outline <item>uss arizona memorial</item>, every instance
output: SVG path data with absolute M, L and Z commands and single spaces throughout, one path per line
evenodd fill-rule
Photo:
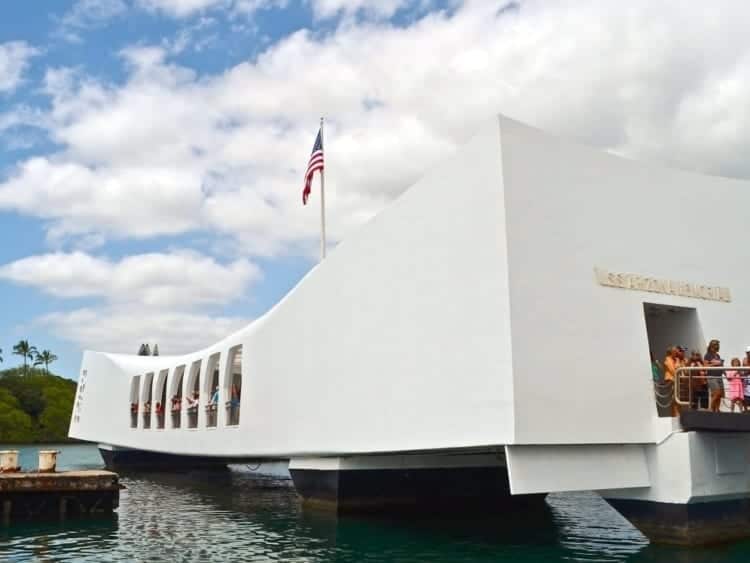
M 110 465 L 277 459 L 288 460 L 295 487 L 305 500 L 345 508 L 481 502 L 503 506 L 554 491 L 595 490 L 655 541 L 703 543 L 750 535 L 750 417 L 717 412 L 693 419 L 659 417 L 650 370 L 650 353 L 660 357 L 671 343 L 703 350 L 708 339 L 720 337 L 723 351 L 741 351 L 749 344 L 750 274 L 741 250 L 750 247 L 750 183 L 694 174 L 628 160 L 560 139 L 503 117 L 492 119 L 451 159 L 441 163 L 309 272 L 293 290 L 261 318 L 210 347 L 179 357 L 145 357 L 85 352 L 69 436 L 98 443 Z M 156 414 L 152 406 L 198 390 L 200 407 Z M 219 388 L 219 409 L 206 408 L 214 386 Z M 231 405 L 232 386 L 241 389 L 237 406 Z

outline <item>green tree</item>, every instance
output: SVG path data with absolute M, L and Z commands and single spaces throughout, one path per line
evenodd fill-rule
M 32 419 L 21 408 L 16 398 L 6 389 L 0 388 L 0 442 L 7 443 L 30 442 L 35 438 Z
M 2 354 L 2 348 L 0 348 L 0 363 L 4 362 L 3 361 Z
M 0 443 L 69 442 L 67 435 L 76 391 L 76 383 L 34 367 L 28 367 L 26 376 L 20 366 L 0 371 Z
M 28 340 L 20 340 L 13 348 L 13 354 L 22 356 L 23 360 L 24 376 L 27 372 L 27 361 L 32 359 L 37 352 L 36 347 L 30 345 Z
M 0 382 L 3 387 L 9 391 L 16 399 L 20 409 L 35 420 L 44 409 L 46 404 L 42 389 L 38 386 L 31 383 L 26 376 L 5 375 Z
M 37 434 L 39 440 L 46 442 L 51 442 L 66 440 L 70 423 L 71 413 L 70 404 L 63 401 L 58 401 L 47 406 L 40 416 L 39 421 L 39 426 Z
M 37 352 L 35 356 L 34 362 L 33 366 L 44 365 L 46 375 L 49 375 L 49 365 L 59 358 L 49 350 L 43 350 L 41 353 Z

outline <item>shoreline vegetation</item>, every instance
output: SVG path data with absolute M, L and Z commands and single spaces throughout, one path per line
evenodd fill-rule
M 0 370 L 0 444 L 29 444 L 78 443 L 67 436 L 76 392 L 76 382 L 49 372 L 49 365 L 58 358 L 46 350 L 40 353 L 26 341 L 20 341 L 13 349 L 13 353 L 24 358 L 21 366 Z

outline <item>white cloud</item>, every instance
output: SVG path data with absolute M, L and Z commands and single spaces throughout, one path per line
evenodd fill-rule
M 258 279 L 260 271 L 244 258 L 223 266 L 209 257 L 190 252 L 156 253 L 128 256 L 116 262 L 80 252 L 50 254 L 27 257 L 0 267 L 0 279 L 37 288 L 54 296 L 69 298 L 80 297 L 99 297 L 113 303 L 128 303 L 162 312 L 171 308 L 191 309 L 211 305 L 222 305 L 242 297 L 250 283 Z
M 614 152 L 719 174 L 750 177 L 750 113 L 745 102 L 750 96 L 750 48 L 745 27 L 750 5 L 727 0 L 716 6 L 640 0 L 615 4 L 586 0 L 551 2 L 528 0 L 518 5 L 486 0 L 467 0 L 450 11 L 431 13 L 410 24 L 393 25 L 381 18 L 422 2 L 314 0 L 317 17 L 361 15 L 372 9 L 371 18 L 353 17 L 329 32 L 298 31 L 272 44 L 256 58 L 214 74 L 202 74 L 172 61 L 169 48 L 139 46 L 123 51 L 126 79 L 116 85 L 70 69 L 51 70 L 45 82 L 52 109 L 35 119 L 61 150 L 21 162 L 0 184 L 0 208 L 45 219 L 51 242 L 93 245 L 114 238 L 142 238 L 198 231 L 223 243 L 230 239 L 239 256 L 274 255 L 315 248 L 318 227 L 317 194 L 313 194 L 313 208 L 300 206 L 301 179 L 321 113 L 327 116 L 326 144 L 329 234 L 337 241 L 384 206 L 439 160 L 450 155 L 483 121 L 498 112 Z M 216 6 L 238 9 L 240 2 L 151 0 L 150 6 L 181 18 Z M 9 128 L 21 118 L 15 115 L 5 118 Z M 262 3 L 249 2 L 245 9 L 258 9 Z
M 227 7 L 232 4 L 232 0 L 138 0 L 139 4 L 143 7 L 150 10 L 157 10 L 172 16 L 180 18 L 192 15 L 197 12 L 220 7 Z
M 135 353 L 143 342 L 158 343 L 161 355 L 174 355 L 195 351 L 214 343 L 249 323 L 250 319 L 180 312 L 158 311 L 147 309 L 111 307 L 103 309 L 80 309 L 69 312 L 48 314 L 36 320 L 36 324 L 61 335 L 85 349 L 101 350 L 116 353 Z
M 114 18 L 122 15 L 127 12 L 128 7 L 124 0 L 77 0 L 70 9 L 60 20 L 60 27 L 56 31 L 56 35 L 73 42 L 82 42 L 80 31 L 96 28 L 105 25 Z
M 469 135 L 482 120 L 499 111 L 528 122 L 624 154 L 722 173 L 750 175 L 745 153 L 750 143 L 750 115 L 744 109 L 750 74 L 750 50 L 741 21 L 749 8 L 730 1 L 710 18 L 667 2 L 661 8 L 642 0 L 611 8 L 594 1 L 547 3 L 529 0 L 518 9 L 504 2 L 468 1 L 453 12 L 433 13 L 404 28 L 384 23 L 351 22 L 322 37 L 301 30 L 272 45 L 257 58 L 213 75 L 202 75 L 170 61 L 168 49 L 141 46 L 122 51 L 128 74 L 124 84 L 110 84 L 70 69 L 50 70 L 46 83 L 53 106 L 47 117 L 48 133 L 64 150 L 24 162 L 0 186 L 0 207 L 48 219 L 50 240 L 143 237 L 203 230 L 235 238 L 249 254 L 273 255 L 313 244 L 317 234 L 317 214 L 300 206 L 300 181 L 320 113 L 328 114 L 327 153 L 331 238 L 340 240 L 349 229 L 367 219 Z M 198 7 L 198 3 L 174 4 L 174 10 Z M 323 11 L 345 6 L 333 3 L 317 6 Z M 357 2 L 346 4 L 352 9 L 370 6 Z
M 176 234 L 199 227 L 199 222 L 193 218 L 198 216 L 202 203 L 200 176 L 192 173 L 190 169 L 178 170 L 168 167 L 150 166 L 108 167 L 89 167 L 73 162 L 56 162 L 40 157 L 23 162 L 17 176 L 0 186 L 0 208 L 6 206 L 27 214 L 54 220 L 48 234 L 51 243 L 71 234 L 88 235 L 94 232 L 92 225 L 106 225 L 106 230 L 114 235 L 142 238 L 164 234 Z M 33 191 L 24 188 L 31 182 L 37 183 L 37 189 Z M 42 200 L 46 203 L 44 209 L 35 208 Z
M 209 10 L 224 9 L 228 10 L 231 15 L 250 15 L 259 10 L 271 8 L 282 8 L 288 4 L 288 0 L 137 0 L 138 4 L 143 8 L 150 11 L 162 13 L 175 18 L 186 18 Z
M 349 16 L 360 14 L 373 17 L 384 18 L 392 17 L 398 10 L 411 5 L 418 4 L 425 4 L 425 0 L 312 0 L 312 6 L 317 17 L 324 18 L 329 18 L 340 15 Z
M 29 65 L 29 61 L 34 55 L 38 54 L 38 50 L 23 41 L 11 41 L 13 42 L 0 43 L 0 93 L 13 91 L 22 82 L 23 74 Z

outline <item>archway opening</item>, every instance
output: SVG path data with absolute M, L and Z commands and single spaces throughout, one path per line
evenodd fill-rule
M 143 429 L 151 429 L 152 397 L 152 393 L 153 373 L 149 373 L 144 376 L 142 395 L 142 413 Z
M 156 381 L 155 392 L 155 398 L 156 402 L 154 410 L 156 417 L 156 429 L 164 429 L 165 425 L 165 414 L 166 392 L 166 382 L 168 374 L 168 370 L 161 370 Z
M 171 426 L 176 429 L 181 427 L 181 420 L 183 396 L 183 381 L 185 369 L 184 365 L 177 367 L 173 375 L 170 392 L 171 402 L 170 410 L 171 416 Z
M 197 428 L 198 424 L 198 411 L 200 403 L 200 381 L 201 359 L 192 364 L 188 378 L 188 382 L 186 400 L 186 407 L 188 428 Z
M 229 354 L 229 360 L 227 363 L 227 370 L 224 379 L 224 394 L 228 399 L 225 404 L 226 406 L 226 424 L 229 426 L 235 426 L 239 425 L 240 419 L 240 414 L 242 383 L 242 345 L 230 349 Z
M 205 394 L 208 399 L 206 406 L 206 427 L 216 427 L 219 401 L 219 364 L 220 354 L 217 353 L 209 357 L 206 372 L 206 381 Z
M 131 379 L 130 399 L 130 428 L 137 428 L 138 424 L 139 400 L 139 393 L 141 376 L 137 375 Z

